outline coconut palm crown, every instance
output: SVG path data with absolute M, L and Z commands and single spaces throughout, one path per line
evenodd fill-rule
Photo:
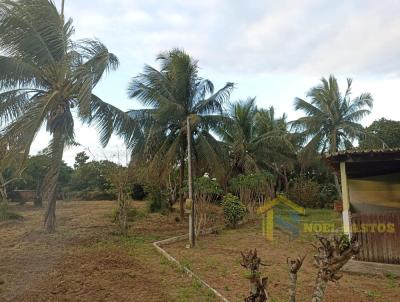
M 178 49 L 173 49 L 157 56 L 157 60 L 160 64 L 160 70 L 147 65 L 144 68 L 144 72 L 133 78 L 128 89 L 129 97 L 138 99 L 147 109 L 133 110 L 128 113 L 136 121 L 142 125 L 142 129 L 131 135 L 138 139 L 132 140 L 132 160 L 141 162 L 148 161 L 152 170 L 162 174 L 170 171 L 175 166 L 180 166 L 180 188 L 183 184 L 183 177 L 187 146 L 187 118 L 189 117 L 193 143 L 193 151 L 195 162 L 203 161 L 202 167 L 206 166 L 214 170 L 223 169 L 220 156 L 224 155 L 220 148 L 220 143 L 208 132 L 222 122 L 222 104 L 228 99 L 233 88 L 233 83 L 228 83 L 218 91 L 214 91 L 214 86 L 211 81 L 200 77 L 198 73 L 198 63 L 182 50 Z
M 257 108 L 255 102 L 255 98 L 248 98 L 231 104 L 228 113 L 228 120 L 217 131 L 226 145 L 230 155 L 232 164 L 232 173 L 247 173 L 256 172 L 262 170 L 276 170 L 276 166 L 283 162 L 288 162 L 290 157 L 293 152 L 293 147 L 290 140 L 290 135 L 287 130 L 286 115 L 276 118 L 274 108 L 262 109 Z
M 373 99 L 370 93 L 362 93 L 358 96 L 352 99 L 351 96 L 351 90 L 352 80 L 347 78 L 347 88 L 344 94 L 340 92 L 337 80 L 332 74 L 329 79 L 321 78 L 321 84 L 312 88 L 306 96 L 310 98 L 309 102 L 300 98 L 295 98 L 295 109 L 303 111 L 306 115 L 301 117 L 292 123 L 293 128 L 299 131 L 305 143 L 301 156 L 304 162 L 308 162 L 310 158 L 317 153 L 323 153 L 328 152 L 333 153 L 340 150 L 353 148 L 353 143 L 360 135 L 364 133 L 364 129 L 359 122 L 369 113 L 373 105 Z M 338 179 L 336 174 L 334 174 L 335 186 L 340 197 L 341 193 Z
M 352 148 L 354 140 L 364 131 L 362 126 L 359 122 L 369 113 L 373 105 L 373 99 L 370 93 L 363 93 L 352 99 L 351 96 L 351 90 L 352 80 L 347 78 L 347 88 L 344 94 L 340 92 L 337 80 L 332 74 L 329 79 L 321 78 L 321 84 L 311 88 L 307 95 L 310 101 L 299 98 L 295 98 L 295 109 L 303 111 L 306 115 L 301 117 L 292 123 L 293 127 L 301 132 L 306 143 L 305 152 L 335 152 L 339 150 Z
M 59 14 L 53 2 L 49 0 L 3 0 L 0 4 L 0 124 L 0 143 L 13 151 L 8 153 L 24 157 L 28 156 L 32 142 L 44 124 L 52 137 L 48 150 L 52 160 L 51 167 L 46 177 L 42 191 L 42 197 L 48 205 L 45 217 L 45 225 L 48 231 L 55 231 L 56 188 L 59 170 L 65 146 L 74 144 L 74 110 L 81 121 L 94 124 L 98 127 L 102 143 L 107 144 L 113 130 L 123 132 L 123 121 L 129 122 L 124 114 L 95 95 L 91 92 L 106 72 L 116 69 L 119 61 L 99 40 L 86 40 L 74 41 L 70 38 L 74 32 L 71 18 L 64 23 L 64 17 Z

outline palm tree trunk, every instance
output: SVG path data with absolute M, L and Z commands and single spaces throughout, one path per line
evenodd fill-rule
M 34 201 L 34 206 L 37 207 L 41 207 L 42 205 L 42 200 L 40 192 L 41 185 L 39 180 L 37 180 L 36 183 L 36 189 Z
M 63 137 L 60 130 L 56 130 L 53 135 L 53 139 L 51 147 L 52 151 L 51 158 L 50 157 L 51 164 L 49 169 L 45 176 L 42 186 L 42 198 L 47 205 L 44 217 L 44 226 L 46 231 L 51 233 L 55 232 L 56 226 L 56 214 L 57 188 L 59 173 L 62 161 L 64 146 L 64 142 Z
M 285 167 L 283 171 L 284 173 L 283 172 L 284 178 L 284 192 L 287 193 L 288 193 L 289 189 L 289 183 L 287 175 L 287 171 Z
M 334 181 L 337 192 L 340 199 L 342 199 L 342 196 L 341 187 L 339 183 L 338 176 L 336 172 L 334 172 Z M 330 146 L 330 152 L 333 153 L 337 152 L 337 141 L 336 132 L 335 132 L 331 141 Z
M 179 192 L 180 218 L 182 222 L 184 219 L 184 200 L 183 187 L 184 177 L 185 165 L 185 161 L 183 155 L 181 155 L 180 163 L 179 186 Z

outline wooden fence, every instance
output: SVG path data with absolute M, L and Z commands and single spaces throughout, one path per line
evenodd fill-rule
M 400 213 L 384 213 L 380 214 L 352 214 L 351 219 L 352 234 L 358 234 L 358 238 L 362 245 L 360 253 L 356 258 L 357 260 L 375 262 L 394 264 L 400 264 Z

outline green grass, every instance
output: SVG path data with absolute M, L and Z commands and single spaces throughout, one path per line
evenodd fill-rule
M 8 204 L 6 202 L 0 201 L 0 221 L 13 220 L 19 220 L 23 219 L 23 216 L 9 210 Z
M 278 216 L 285 221 L 296 224 L 299 229 L 300 236 L 296 239 L 305 242 L 315 241 L 315 234 L 329 235 L 333 233 L 340 232 L 342 225 L 342 218 L 340 213 L 338 213 L 331 209 L 311 209 L 307 208 L 305 216 L 301 215 L 293 217 L 294 212 L 286 207 L 279 205 L 274 209 L 274 216 L 277 217 Z
M 377 298 L 381 296 L 381 294 L 377 291 L 366 291 L 365 293 L 368 298 Z
M 388 288 L 392 288 L 392 289 L 396 288 L 400 288 L 400 287 L 399 283 L 398 283 L 395 275 L 390 273 L 389 272 L 386 276 L 386 277 L 388 281 Z

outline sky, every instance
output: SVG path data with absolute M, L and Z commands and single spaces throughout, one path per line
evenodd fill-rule
M 65 0 L 65 16 L 73 19 L 75 30 L 74 39 L 98 38 L 120 59 L 120 68 L 104 77 L 94 92 L 104 100 L 124 110 L 142 108 L 140 103 L 127 97 L 127 89 L 130 79 L 142 72 L 144 65 L 158 66 L 155 58 L 158 53 L 175 48 L 182 48 L 199 62 L 201 76 L 211 80 L 217 89 L 227 82 L 234 82 L 236 87 L 231 96 L 231 101 L 252 97 L 256 97 L 258 107 L 274 106 L 279 114 L 286 113 L 289 121 L 295 119 L 302 114 L 294 111 L 293 102 L 295 97 L 305 98 L 308 90 L 319 83 L 321 78 L 334 73 L 344 91 L 347 77 L 353 78 L 353 97 L 363 92 L 370 92 L 374 99 L 374 107 L 371 115 L 361 122 L 366 125 L 381 117 L 399 120 L 400 106 L 400 1 L 394 0 L 339 0 L 335 1 L 311 0 L 246 0 L 148 0 L 144 1 L 128 0 Z M 94 159 L 109 159 L 122 163 L 126 162 L 126 151 L 123 142 L 115 136 L 105 149 L 101 148 L 95 129 L 86 127 L 76 122 L 76 138 L 80 146 L 67 149 L 63 159 L 72 166 L 76 153 L 84 150 Z M 47 145 L 50 136 L 43 129 L 36 138 L 30 153 L 35 154 Z M 61 0 L 54 0 L 59 8 Z

